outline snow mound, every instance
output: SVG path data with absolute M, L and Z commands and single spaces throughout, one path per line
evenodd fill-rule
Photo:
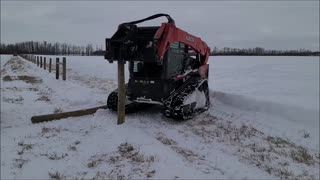
M 274 102 L 256 99 L 241 95 L 232 94 L 216 91 L 210 91 L 210 95 L 213 99 L 221 102 L 227 105 L 232 106 L 241 110 L 258 112 L 275 115 L 290 121 L 294 121 L 298 123 L 307 124 L 311 126 L 315 126 L 319 119 L 319 110 L 315 110 L 286 104 L 281 104 Z

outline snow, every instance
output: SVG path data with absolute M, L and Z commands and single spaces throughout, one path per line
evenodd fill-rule
M 67 179 L 82 178 L 86 179 L 97 178 L 206 179 L 230 178 L 243 179 L 319 178 L 319 57 L 211 57 L 209 75 L 210 96 L 212 105 L 209 110 L 186 122 L 178 122 L 161 116 L 160 108 L 156 106 L 147 110 L 127 115 L 124 125 L 116 125 L 117 114 L 109 110 L 99 110 L 93 115 L 77 117 L 37 124 L 32 124 L 30 118 L 35 115 L 74 110 L 106 104 L 107 95 L 117 87 L 117 63 L 109 64 L 103 57 L 67 56 L 67 81 L 55 80 L 55 72 L 50 73 L 23 59 L 11 59 L 12 55 L 1 55 L 1 179 L 48 179 L 51 173 L 58 172 Z M 121 152 L 119 147 L 125 147 L 126 143 L 133 147 L 133 151 Z M 22 76 L 30 76 L 33 81 L 19 80 Z M 10 76 L 13 80 L 5 80 L 5 76 Z M 58 56 L 46 56 L 54 59 Z M 297 156 L 303 152 L 305 156 Z M 298 158 L 304 157 L 303 161 Z
M 0 55 L 0 63 L 1 67 L 13 56 L 11 55 Z
M 190 104 L 196 102 L 196 107 L 195 105 L 196 110 L 198 108 L 204 108 L 206 105 L 206 97 L 204 92 L 202 90 L 202 92 L 197 89 L 194 92 L 184 99 L 184 100 L 183 104 L 185 105 Z
M 319 148 L 319 57 L 219 57 L 211 59 L 209 85 L 215 95 L 216 100 L 238 110 L 249 111 L 251 115 L 259 113 L 258 118 L 254 117 L 253 123 L 264 124 L 264 127 L 269 126 L 274 130 L 278 130 L 278 134 L 283 134 L 295 136 L 306 131 L 313 134 L 312 140 L 315 142 L 313 148 Z M 266 117 L 261 119 L 261 114 Z M 296 140 L 304 141 L 298 138 Z
M 216 92 L 217 91 L 248 96 L 266 101 L 271 101 L 283 104 L 307 108 L 317 110 L 319 109 L 319 101 L 314 100 L 319 98 L 319 57 L 255 57 L 219 57 L 211 59 L 210 76 L 210 83 Z

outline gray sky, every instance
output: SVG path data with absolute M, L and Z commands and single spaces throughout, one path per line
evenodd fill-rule
M 165 1 L 152 2 L 142 1 L 103 2 L 99 1 L 69 1 L 65 2 L 57 1 L 39 2 L 41 1 L 1 1 L 1 43 L 5 43 L 20 42 L 30 40 L 41 41 L 46 40 L 50 42 L 65 42 L 82 45 L 89 43 L 100 45 L 104 44 L 104 38 L 112 36 L 120 23 L 141 19 L 157 13 L 166 13 L 171 15 L 175 21 L 178 27 L 194 35 L 198 36 L 205 41 L 212 49 L 214 46 L 221 47 L 227 46 L 240 48 L 245 47 L 254 47 L 258 46 L 267 48 L 278 49 L 294 49 L 305 48 L 315 50 L 319 49 L 319 1 L 298 1 L 293 2 L 285 1 L 278 2 L 274 1 L 266 1 L 262 2 L 252 1 L 245 1 L 241 2 L 233 1 L 229 2 L 215 1 L 211 2 L 205 1 L 200 2 L 180 1 L 171 2 Z M 161 18 L 157 20 L 141 24 L 142 25 L 158 25 L 167 19 Z

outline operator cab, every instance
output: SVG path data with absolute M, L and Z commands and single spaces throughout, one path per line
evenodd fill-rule
M 130 76 L 128 88 L 128 98 L 133 101 L 152 103 L 159 104 L 163 101 L 163 99 L 167 98 L 170 94 L 173 91 L 183 83 L 182 81 L 176 81 L 175 78 L 179 75 L 183 74 L 187 70 L 195 69 L 200 66 L 196 58 L 192 58 L 188 53 L 188 49 L 186 45 L 178 42 L 173 42 L 175 43 L 171 43 L 165 54 L 163 59 L 159 60 L 155 58 L 151 59 L 142 58 L 137 61 L 129 61 L 129 68 Z M 149 57 L 155 57 L 155 55 L 151 56 Z M 155 52 L 156 51 L 150 50 L 151 51 Z M 142 48 L 141 49 L 146 50 Z

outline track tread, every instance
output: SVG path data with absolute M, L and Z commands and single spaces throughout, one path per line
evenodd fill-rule
M 180 120 L 186 120 L 191 118 L 205 111 L 209 108 L 210 104 L 209 92 L 208 87 L 208 83 L 206 79 L 204 82 L 204 80 L 198 77 L 190 77 L 179 89 L 175 91 L 164 101 L 164 105 L 163 114 L 168 117 Z M 201 108 L 195 109 L 196 103 L 192 103 L 187 105 L 184 105 L 183 103 L 186 97 L 193 93 L 196 89 L 199 89 L 200 91 L 204 91 L 206 96 L 206 106 L 205 108 Z

